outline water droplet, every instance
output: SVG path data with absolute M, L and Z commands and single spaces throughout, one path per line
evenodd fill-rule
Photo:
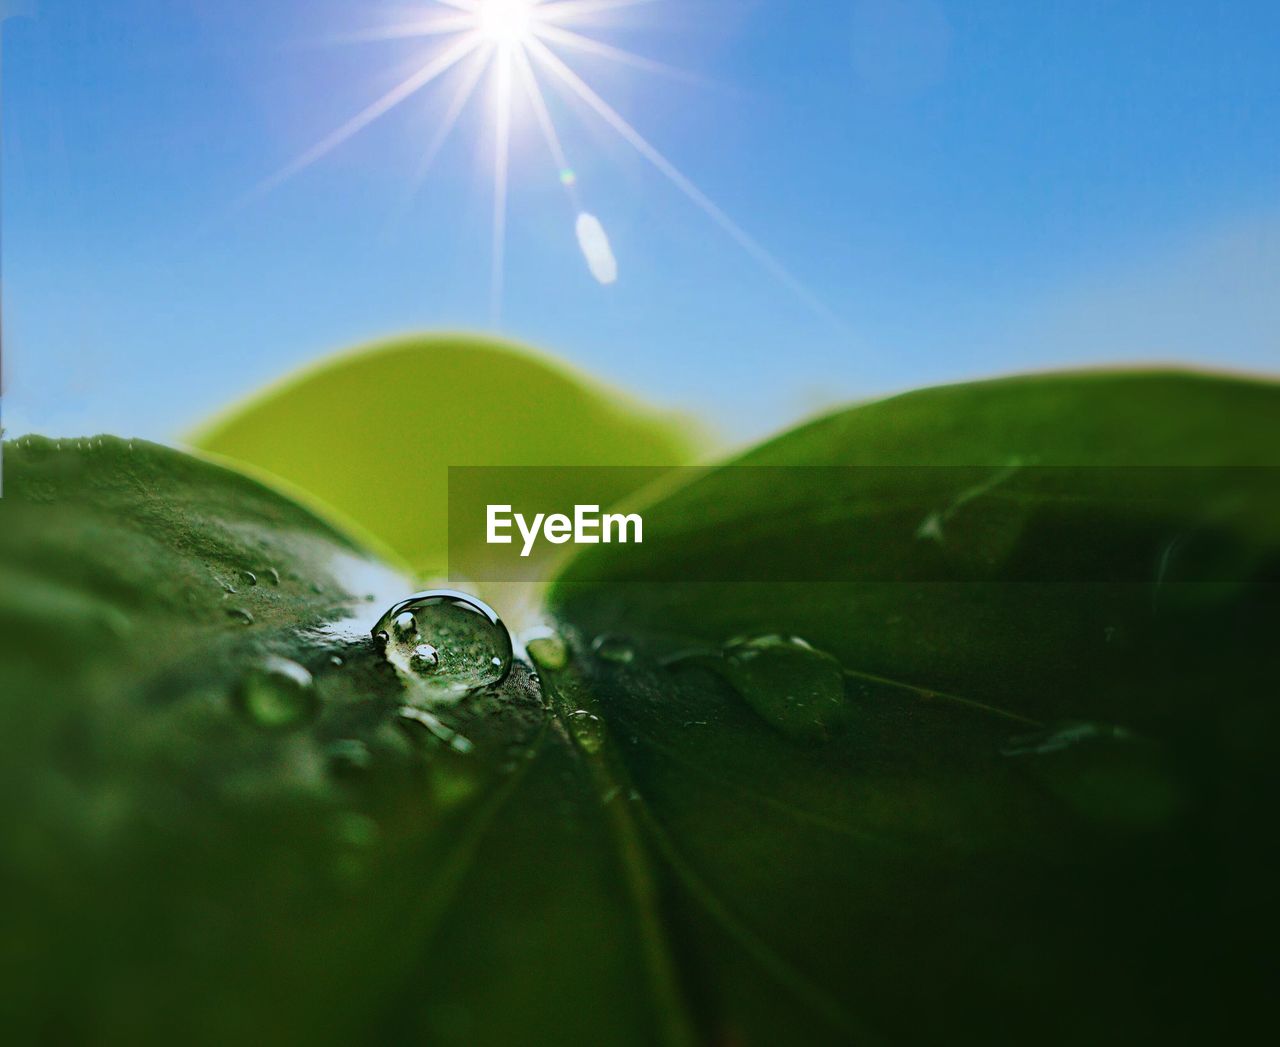
M 330 657 L 329 662 L 331 666 L 340 667 L 344 665 L 344 661 L 342 657 L 335 654 Z
M 270 583 L 277 586 L 281 583 L 281 577 L 278 570 L 274 567 L 269 567 L 266 572 L 267 577 Z
M 583 750 L 591 755 L 597 753 L 603 748 L 605 741 L 604 726 L 597 715 L 582 709 L 573 712 L 567 718 L 569 727 L 576 741 Z
M 786 735 L 805 741 L 824 741 L 841 726 L 848 710 L 842 666 L 833 656 L 817 650 L 799 638 L 773 635 L 733 641 L 725 648 L 720 672 L 743 698 L 766 722 Z
M 282 729 L 295 726 L 311 718 L 316 712 L 319 704 L 311 674 L 301 665 L 284 658 L 270 657 L 246 674 L 241 682 L 237 695 L 238 704 L 245 716 L 258 726 L 269 729 Z
M 257 576 L 251 571 L 245 570 L 240 572 L 240 577 L 243 582 L 250 586 L 256 586 L 258 582 Z
M 253 616 L 248 610 L 241 608 L 228 608 L 226 612 L 229 617 L 238 622 L 244 625 L 253 625 L 255 620 Z
M 635 652 L 629 641 L 622 637 L 606 634 L 596 638 L 592 645 L 593 652 L 601 659 L 618 664 L 629 664 L 634 660 Z
M 428 688 L 430 698 L 455 698 L 502 681 L 510 670 L 513 656 L 511 637 L 498 615 L 487 605 L 471 596 L 448 590 L 433 590 L 415 595 L 395 605 L 383 615 L 371 631 L 388 661 L 407 677 Z M 433 665 L 429 653 L 434 655 Z
M 423 674 L 435 671 L 439 664 L 439 656 L 437 650 L 429 644 L 419 644 L 413 651 L 410 657 L 410 666 L 416 673 Z
M 526 639 L 525 646 L 530 657 L 541 667 L 554 671 L 563 669 L 569 662 L 570 652 L 563 639 L 554 631 L 547 628 Z

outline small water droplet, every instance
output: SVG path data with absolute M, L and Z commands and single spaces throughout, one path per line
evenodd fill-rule
M 410 658 L 410 666 L 416 673 L 423 674 L 435 671 L 439 665 L 439 655 L 435 648 L 429 644 L 419 644 L 414 650 Z
M 619 664 L 629 664 L 634 660 L 635 654 L 634 648 L 626 638 L 613 635 L 605 634 L 596 638 L 592 645 L 593 652 L 603 660 Z
M 388 661 L 405 675 L 427 689 L 428 698 L 451 699 L 502 681 L 511 668 L 513 653 L 510 635 L 498 615 L 482 601 L 452 590 L 436 590 L 419 593 L 397 604 L 385 613 L 371 631 Z M 435 654 L 433 665 L 428 652 Z
M 252 571 L 244 570 L 240 572 L 240 577 L 243 582 L 250 586 L 256 586 L 258 582 L 257 576 Z
M 330 657 L 329 660 L 330 665 L 334 667 L 340 667 L 344 665 L 344 661 L 342 657 L 335 654 Z
M 568 664 L 570 657 L 569 649 L 560 635 L 551 629 L 543 629 L 526 639 L 525 647 L 530 657 L 540 666 L 553 671 L 561 670 Z
M 315 716 L 319 704 L 311 674 L 301 665 L 284 658 L 270 657 L 248 672 L 242 680 L 237 693 L 238 705 L 245 716 L 258 726 L 267 729 L 282 729 L 295 726 Z
M 788 736 L 805 741 L 824 741 L 841 726 L 848 709 L 842 666 L 834 657 L 816 649 L 797 637 L 767 635 L 750 639 L 732 641 L 725 648 L 720 672 L 743 698 L 766 722 Z
M 241 608 L 228 608 L 226 611 L 227 615 L 234 620 L 244 625 L 253 625 L 255 620 L 253 615 L 248 610 Z
M 278 586 L 282 580 L 278 570 L 274 567 L 269 567 L 266 572 L 266 576 L 271 584 Z
M 569 727 L 576 741 L 583 750 L 591 755 L 597 753 L 603 748 L 605 741 L 604 727 L 598 716 L 586 710 L 579 709 L 571 713 L 567 718 Z

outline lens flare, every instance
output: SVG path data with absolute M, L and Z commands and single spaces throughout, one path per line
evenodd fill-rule
M 763 246 L 742 229 L 689 178 L 602 97 L 569 65 L 568 52 L 639 70 L 685 78 L 688 74 L 574 30 L 599 25 L 613 12 L 654 0 L 422 0 L 414 20 L 348 36 L 351 42 L 435 39 L 441 43 L 417 71 L 259 185 L 254 195 L 266 192 L 294 177 L 436 81 L 451 77 L 458 83 L 446 113 L 427 146 L 420 176 L 424 175 L 482 83 L 487 82 L 492 105 L 488 107 L 493 146 L 493 180 L 491 295 L 493 323 L 499 325 L 504 287 L 509 185 L 512 179 L 511 125 L 520 113 L 532 111 L 553 163 L 552 173 L 566 193 L 576 240 L 592 277 L 605 286 L 618 280 L 618 265 L 602 222 L 584 203 L 585 191 L 570 161 L 545 96 L 544 83 L 552 84 L 563 98 L 619 136 L 764 269 L 840 328 L 843 324 Z M 522 95 L 527 106 L 517 109 L 516 96 Z

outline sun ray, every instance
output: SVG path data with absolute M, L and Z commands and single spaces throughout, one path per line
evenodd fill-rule
M 479 37 L 469 33 L 429 62 L 421 69 L 259 185 L 248 196 L 252 198 L 267 194 L 339 147 L 387 113 L 445 73 L 479 45 Z
M 490 315 L 494 327 L 501 324 L 504 287 L 508 185 L 510 150 L 510 133 L 512 102 L 511 93 L 511 52 L 500 48 L 494 62 L 495 120 L 495 141 Z
M 572 168 L 568 160 L 561 140 L 551 116 L 531 62 L 525 50 L 521 48 L 516 58 L 525 88 L 525 92 L 557 169 L 557 176 L 563 185 L 576 214 L 581 208 L 576 187 L 572 178 Z
M 655 2 L 655 0 L 552 0 L 539 5 L 539 20 L 544 23 L 573 18 L 580 18 Z
M 442 116 L 417 168 L 412 177 L 407 191 L 394 209 L 386 225 L 387 235 L 400 228 L 426 178 L 468 104 L 474 95 L 482 77 L 489 67 L 493 49 L 492 45 L 482 45 L 473 51 L 466 69 L 445 112 Z
M 349 44 L 382 42 L 463 33 L 474 27 L 474 16 L 460 12 L 454 15 L 363 30 L 326 37 L 324 43 L 329 44 Z
M 534 29 L 535 35 L 545 41 L 550 41 L 581 52 L 603 58 L 644 71 L 692 83 L 705 84 L 705 78 L 678 68 L 593 39 L 584 35 L 552 25 L 538 23 Z
M 843 326 L 838 317 L 808 288 L 787 270 L 776 257 L 742 229 L 715 203 L 542 42 L 534 38 L 527 43 L 528 50 L 559 79 L 709 217 L 759 264 L 798 296 L 812 309 L 838 325 Z
M 603 224 L 581 206 L 577 177 L 567 159 L 566 141 L 555 123 L 545 90 L 550 81 L 579 107 L 583 105 L 652 165 L 751 258 L 813 309 L 843 329 L 843 323 L 762 244 L 753 238 L 599 94 L 567 61 L 568 52 L 705 85 L 705 79 L 579 32 L 583 23 L 604 22 L 596 16 L 638 7 L 655 0 L 414 0 L 414 9 L 395 13 L 396 22 L 349 35 L 346 41 L 363 42 L 440 37 L 439 49 L 420 69 L 263 182 L 238 203 L 264 195 L 334 151 L 376 121 L 471 57 L 440 119 L 435 124 L 400 211 L 402 217 L 484 79 L 491 98 L 488 133 L 493 134 L 490 311 L 494 325 L 502 320 L 513 157 L 513 124 L 517 100 L 523 117 L 526 97 L 574 213 L 576 239 L 592 274 L 602 285 L 616 282 L 619 268 Z
M 415 174 L 415 182 L 419 184 L 429 171 L 455 126 L 467 104 L 474 94 L 481 78 L 486 71 L 492 58 L 493 45 L 483 45 L 473 52 L 474 57 L 463 78 L 459 83 L 449 106 L 443 115 L 434 135 L 425 152 L 420 166 Z

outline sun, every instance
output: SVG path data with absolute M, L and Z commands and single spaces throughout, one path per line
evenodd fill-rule
M 645 71 L 688 79 L 687 74 L 576 30 L 620 11 L 656 0 L 412 0 L 419 14 L 411 19 L 346 37 L 350 43 L 418 39 L 437 41 L 414 73 L 259 185 L 248 197 L 268 192 L 298 174 L 437 81 L 452 79 L 452 95 L 425 146 L 418 179 L 423 178 L 470 103 L 486 82 L 492 103 L 485 108 L 493 145 L 492 185 L 491 312 L 495 326 L 500 322 L 504 285 L 512 123 L 518 112 L 533 116 L 552 162 L 552 175 L 562 186 L 573 217 L 573 229 L 589 273 L 602 286 L 617 282 L 619 267 L 602 221 L 587 208 L 587 198 L 599 192 L 580 180 L 569 159 L 543 88 L 551 87 L 581 115 L 599 121 L 628 144 L 752 258 L 817 312 L 838 323 L 838 319 L 763 246 L 751 237 L 609 103 L 569 63 L 573 54 Z
M 536 0 L 477 0 L 474 15 L 477 33 L 486 40 L 500 46 L 510 48 L 525 44 L 534 37 Z

